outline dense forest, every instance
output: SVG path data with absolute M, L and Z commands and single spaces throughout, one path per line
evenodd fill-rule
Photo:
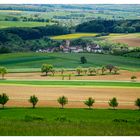
M 59 41 L 52 40 L 48 38 L 48 36 L 61 35 L 70 33 L 68 28 L 57 25 L 53 25 L 49 26 L 40 27 L 28 28 L 13 28 L 1 29 L 0 32 L 0 53 L 16 52 L 27 51 L 34 51 L 38 49 L 49 47 L 55 47 L 59 46 Z
M 76 28 L 76 32 L 94 32 L 99 33 L 103 32 L 110 33 L 129 33 L 140 32 L 140 20 L 91 20 L 93 21 L 85 22 L 83 23 L 78 25 Z

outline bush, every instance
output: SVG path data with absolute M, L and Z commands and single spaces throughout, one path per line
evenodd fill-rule
M 34 120 L 39 121 L 41 121 L 45 119 L 43 117 L 34 115 L 35 116 L 28 115 L 27 114 L 24 118 L 25 121 L 27 122 L 36 121 Z

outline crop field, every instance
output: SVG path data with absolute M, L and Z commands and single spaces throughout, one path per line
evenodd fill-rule
M 128 44 L 130 47 L 140 47 L 140 33 L 132 33 L 134 34 L 130 33 L 132 34 L 110 34 L 110 35 L 106 37 L 102 37 L 112 41 L 117 42 Z
M 12 136 L 30 136 L 28 135 L 35 136 L 100 136 L 117 136 L 115 135 L 122 136 L 129 136 L 133 135 L 138 136 L 140 135 L 139 129 L 140 129 L 139 111 L 135 110 L 111 110 L 105 109 L 107 110 L 101 109 L 103 110 L 97 109 L 90 110 L 88 109 L 70 109 L 48 108 L 38 108 L 34 109 L 28 108 L 7 108 L 4 110 L 0 110 L 1 117 L 0 120 L 0 134 L 1 136 L 5 135 Z
M 14 21 L 0 21 L 0 28 L 4 28 L 13 27 L 32 27 L 41 26 L 45 26 L 49 23 L 41 22 L 28 22 Z
M 118 42 L 122 43 L 127 44 L 131 47 L 140 47 L 140 33 L 136 33 L 122 34 L 117 34 L 119 33 L 113 34 L 113 33 L 108 36 L 99 37 L 99 38 L 109 40 L 109 41 Z M 78 33 L 74 34 L 63 35 L 55 36 L 50 38 L 58 40 L 69 39 L 75 39 L 83 37 L 87 38 L 88 37 L 94 37 L 98 34 L 96 33 Z
M 4 54 L 0 55 L 0 65 L 6 67 L 13 72 L 16 71 L 16 72 L 27 71 L 39 71 L 43 63 L 53 64 L 55 68 L 75 68 L 79 66 L 86 67 L 91 67 L 89 66 L 98 67 L 105 65 L 110 64 L 118 66 L 123 69 L 126 69 L 136 71 L 140 70 L 140 62 L 138 58 L 133 58 L 117 56 L 108 55 L 100 54 L 82 53 L 76 53 L 78 54 L 72 53 L 67 54 L 65 53 L 14 53 L 10 54 Z M 80 58 L 81 56 L 85 56 L 86 57 L 88 62 L 85 64 L 84 65 L 80 63 Z
M 58 40 L 69 39 L 74 39 L 84 37 L 94 37 L 98 34 L 94 33 L 77 33 L 73 34 L 61 35 L 52 37 L 50 38 Z

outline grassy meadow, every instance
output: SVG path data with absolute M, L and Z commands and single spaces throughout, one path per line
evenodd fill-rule
M 19 86 L 17 85 L 22 85 L 37 86 L 35 85 L 40 86 L 54 86 L 52 87 L 57 86 L 73 86 L 71 87 L 75 86 L 84 87 L 82 86 L 87 87 L 127 87 L 136 88 L 136 87 L 140 88 L 140 83 L 138 82 L 117 82 L 109 81 L 111 82 L 107 81 L 78 81 L 80 80 L 76 81 L 50 81 L 40 80 L 42 81 L 36 80 L 0 80 L 0 84 L 7 84 L 5 85 L 10 84 Z
M 8 108 L 4 109 L 0 109 L 0 135 L 3 136 L 100 136 L 130 136 L 128 135 L 134 136 L 132 135 L 139 136 L 140 134 L 140 115 L 139 117 L 140 112 L 137 110 L 119 110 L 105 109 L 107 110 L 101 109 L 91 109 L 91 110 L 84 108 L 86 109 L 70 109 L 48 108 L 38 108 L 34 109 L 28 108 Z
M 140 62 L 138 58 L 132 58 L 119 56 L 107 55 L 101 54 L 83 53 L 76 53 L 78 54 L 72 53 L 29 53 L 14 53 L 10 54 L 1 54 L 0 57 L 0 66 L 4 66 L 8 68 L 10 70 L 8 71 L 16 72 L 29 71 L 27 72 L 34 71 L 39 71 L 43 63 L 53 64 L 55 68 L 75 68 L 79 66 L 86 67 L 91 67 L 89 66 L 98 67 L 105 65 L 110 64 L 118 66 L 123 69 L 133 70 L 137 71 L 140 70 Z M 80 58 L 81 56 L 85 56 L 88 62 L 85 64 L 84 65 L 80 63 Z

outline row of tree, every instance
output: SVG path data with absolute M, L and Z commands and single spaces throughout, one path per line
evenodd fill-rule
M 57 99 L 58 102 L 61 106 L 61 108 L 64 108 L 65 105 L 68 104 L 68 98 L 64 96 L 62 96 Z M 8 102 L 9 98 L 5 93 L 2 93 L 0 96 L 0 103 L 4 109 L 4 105 Z M 28 101 L 32 104 L 32 106 L 34 109 L 39 100 L 38 97 L 37 98 L 34 94 L 32 97 L 31 95 Z M 119 104 L 116 98 L 114 96 L 113 98 L 109 100 L 108 105 L 109 103 L 109 106 L 113 107 L 114 110 Z M 88 99 L 84 101 L 84 104 L 88 106 L 90 108 L 92 107 L 95 102 L 95 101 L 96 100 L 91 97 L 88 98 Z M 140 109 L 140 98 L 137 98 L 136 102 L 135 100 L 135 104 L 138 108 L 139 106 L 139 111 Z
M 109 73 L 112 73 L 112 70 L 114 74 L 117 74 L 119 70 L 120 69 L 116 66 L 114 66 L 110 64 L 111 65 L 102 66 L 104 67 L 98 68 L 93 67 L 85 68 L 79 67 L 75 69 L 76 73 L 80 76 L 83 72 L 86 76 L 86 74 L 92 75 L 95 74 L 99 74 L 100 70 L 102 75 L 105 74 L 105 72 L 109 71 Z M 54 68 L 55 67 L 51 64 L 43 64 L 41 68 L 42 73 L 46 73 L 46 77 L 50 71 L 53 75 L 54 75 L 56 71 Z M 65 70 L 66 71 L 65 69 L 60 69 L 62 70 L 59 70 L 62 76 L 63 75 L 64 75 Z

